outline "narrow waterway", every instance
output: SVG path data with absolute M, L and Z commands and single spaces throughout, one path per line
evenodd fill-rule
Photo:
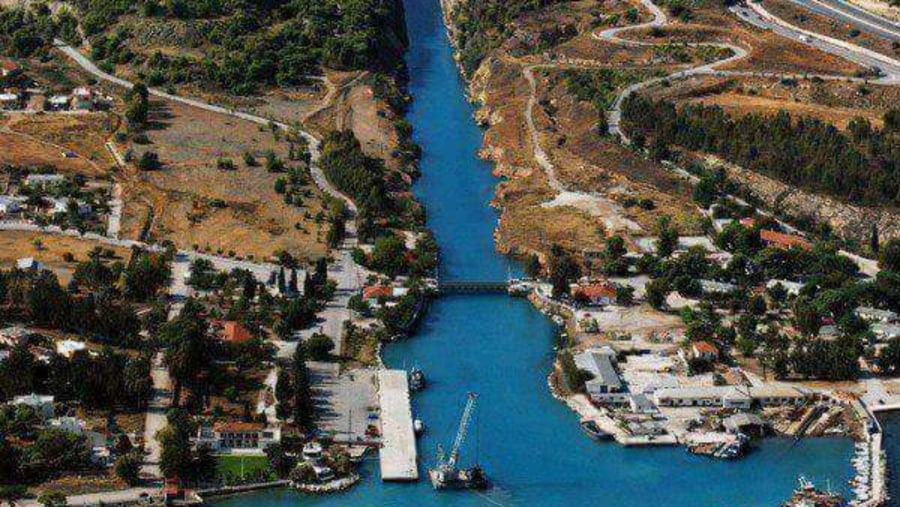
M 623 506 L 776 506 L 790 495 L 801 473 L 824 487 L 826 481 L 839 490 L 849 477 L 852 445 L 847 439 L 766 440 L 744 459 L 729 463 L 690 455 L 681 448 L 625 449 L 613 443 L 594 443 L 581 434 L 576 416 L 550 395 L 545 381 L 553 359 L 554 327 L 524 300 L 499 296 L 448 297 L 435 302 L 415 338 L 386 347 L 385 360 L 391 367 L 421 366 L 430 380 L 427 390 L 415 396 L 414 409 L 429 428 L 420 442 L 421 476 L 433 462 L 437 443 L 451 443 L 467 391 L 479 392 L 477 421 L 463 450 L 464 463 L 478 458 L 496 485 L 489 493 L 434 492 L 425 479 L 416 484 L 382 484 L 374 461 L 364 468 L 365 481 L 345 494 L 310 498 L 287 491 L 268 492 L 222 500 L 217 505 L 275 507 L 291 505 L 343 506 L 352 505 L 410 506 L 483 505 L 554 506 L 608 505 Z M 497 218 L 488 205 L 496 180 L 490 175 L 490 166 L 476 158 L 482 135 L 472 119 L 472 107 L 466 101 L 442 21 L 438 0 L 407 0 L 406 5 L 411 48 L 408 57 L 414 103 L 408 115 L 415 129 L 415 140 L 423 147 L 422 178 L 414 189 L 429 211 L 428 226 L 435 232 L 442 248 L 441 276 L 446 279 L 504 280 L 507 276 L 507 260 L 494 253 L 492 234 Z

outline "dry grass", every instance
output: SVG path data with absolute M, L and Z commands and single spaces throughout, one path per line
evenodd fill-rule
M 104 173 L 114 164 L 114 160 L 104 145 L 119 126 L 120 120 L 118 116 L 112 113 L 91 113 L 89 114 L 57 114 L 19 115 L 12 117 L 8 125 L 10 130 L 24 134 L 47 145 L 63 147 L 76 153 L 92 166 L 92 173 L 96 175 Z M 61 157 L 57 149 L 57 156 Z
M 843 107 L 835 107 L 827 108 L 817 104 L 805 103 L 732 93 L 726 93 L 699 98 L 691 101 L 708 105 L 719 105 L 727 112 L 734 114 L 742 114 L 755 113 L 767 115 L 775 115 L 779 110 L 783 110 L 795 116 L 813 117 L 833 124 L 845 130 L 849 121 L 856 117 L 865 117 L 871 122 L 873 126 L 880 127 L 882 123 L 881 114 L 877 111 Z
M 18 259 L 26 257 L 32 257 L 43 263 L 47 269 L 52 270 L 63 284 L 67 284 L 78 261 L 86 260 L 90 251 L 99 246 L 104 249 L 114 251 L 117 259 L 125 260 L 130 253 L 128 249 L 112 247 L 92 241 L 66 236 L 51 235 L 34 232 L 6 231 L 0 231 L 0 268 L 7 269 L 13 266 Z M 66 262 L 62 256 L 67 253 L 73 254 L 75 262 Z M 37 248 L 34 243 L 38 238 L 41 243 L 41 248 Z
M 318 257 L 325 252 L 323 227 L 312 219 L 322 210 L 321 196 L 315 185 L 308 186 L 313 196 L 306 199 L 304 208 L 286 205 L 273 188 L 278 175 L 269 173 L 262 167 L 247 167 L 242 160 L 243 152 L 252 152 L 261 164 L 268 150 L 275 151 L 283 160 L 287 160 L 288 144 L 277 140 L 273 134 L 253 123 L 177 104 L 154 103 L 154 119 L 158 125 L 147 133 L 152 144 L 137 149 L 157 152 L 164 166 L 162 170 L 139 173 L 131 170 L 127 177 L 123 229 L 129 237 L 138 237 L 149 216 L 153 217 L 150 234 L 157 239 L 170 239 L 181 248 L 197 247 L 265 259 L 283 248 L 302 258 Z M 239 169 L 224 172 L 215 166 L 218 158 L 231 159 Z

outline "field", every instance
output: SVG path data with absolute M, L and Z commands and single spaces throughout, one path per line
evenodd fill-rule
M 228 476 L 239 477 L 263 471 L 267 471 L 269 466 L 267 457 L 258 455 L 241 455 L 224 454 L 216 456 L 217 462 L 216 470 L 219 476 Z
M 71 174 L 81 174 L 94 177 L 106 175 L 114 162 L 104 144 L 118 126 L 118 116 L 106 113 L 95 113 L 91 114 L 64 114 L 29 115 L 13 114 L 4 120 L 0 120 L 0 164 L 7 164 L 19 166 L 37 166 L 50 165 L 55 167 L 59 172 Z M 75 157 L 64 157 L 65 151 L 74 151 Z
M 312 183 L 307 186 L 308 194 L 302 208 L 284 204 L 282 196 L 274 191 L 275 180 L 281 175 L 267 172 L 263 165 L 265 154 L 271 151 L 287 162 L 289 146 L 269 130 L 250 122 L 174 103 L 154 102 L 151 117 L 153 125 L 147 133 L 149 144 L 133 146 L 137 154 L 149 151 L 157 153 L 162 164 L 162 169 L 151 171 L 128 170 L 124 183 L 126 203 L 122 229 L 128 237 L 140 237 L 143 230 L 147 230 L 151 238 L 173 240 L 178 247 L 189 249 L 195 246 L 200 249 L 246 257 L 267 258 L 282 249 L 302 258 L 314 258 L 325 253 L 323 226 L 314 219 L 323 210 L 320 191 Z M 234 171 L 217 168 L 218 159 L 227 159 L 235 164 Z M 260 164 L 250 168 L 243 161 L 244 152 L 251 153 Z
M 70 280 L 73 271 L 77 262 L 86 260 L 90 251 L 99 246 L 106 250 L 112 250 L 115 255 L 114 260 L 126 261 L 130 251 L 126 249 L 102 245 L 96 242 L 65 236 L 51 235 L 34 232 L 0 231 L 0 268 L 7 269 L 15 265 L 16 260 L 26 257 L 33 257 L 55 273 L 64 285 Z M 62 258 L 66 253 L 71 253 L 74 257 L 74 262 L 68 262 Z M 40 240 L 40 249 L 35 244 L 36 240 Z

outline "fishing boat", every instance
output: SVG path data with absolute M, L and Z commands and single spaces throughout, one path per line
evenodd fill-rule
M 467 401 L 453 445 L 449 454 L 445 455 L 442 446 L 438 445 L 437 466 L 428 471 L 429 478 L 435 490 L 452 489 L 471 489 L 480 490 L 489 488 L 489 482 L 485 472 L 478 464 L 468 468 L 458 468 L 458 464 L 461 446 L 465 440 L 469 424 L 474 412 L 477 395 L 469 392 Z
M 426 380 L 423 371 L 417 367 L 414 367 L 409 374 L 409 383 L 411 391 L 418 391 L 424 389 L 426 385 Z
M 591 439 L 599 441 L 604 440 L 608 440 L 612 438 L 611 434 L 604 431 L 599 427 L 595 421 L 586 419 L 580 422 L 580 425 L 584 433 L 588 435 Z

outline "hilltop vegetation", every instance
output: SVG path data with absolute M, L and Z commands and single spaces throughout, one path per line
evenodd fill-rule
M 343 70 L 396 70 L 401 64 L 406 41 L 402 3 L 398 0 L 271 0 L 259 2 L 244 0 L 146 0 L 139 2 L 119 0 L 74 0 L 80 30 L 91 43 L 93 57 L 110 71 L 115 65 L 130 65 L 153 86 L 191 83 L 214 86 L 234 94 L 251 94 L 267 86 L 291 86 L 303 83 L 309 74 L 318 74 L 320 66 Z M 0 14 L 1 42 L 19 56 L 28 56 L 58 35 L 71 43 L 81 42 L 73 17 L 66 9 L 53 17 L 45 7 L 3 10 Z M 180 50 L 174 57 L 159 48 L 173 46 Z M 176 37 L 177 32 L 191 33 L 189 38 Z
M 450 14 L 455 32 L 455 43 L 459 52 L 460 62 L 466 75 L 471 75 L 486 55 L 498 47 L 504 39 L 511 35 L 512 23 L 521 14 L 537 10 L 556 3 L 561 3 L 567 0 L 463 0 L 457 4 Z
M 628 130 L 639 145 L 652 138 L 651 152 L 662 156 L 672 144 L 691 150 L 717 154 L 748 169 L 814 192 L 822 192 L 856 203 L 879 205 L 900 203 L 900 113 L 894 109 L 885 115 L 884 128 L 875 130 L 866 119 L 859 118 L 851 121 L 848 133 L 842 132 L 833 125 L 816 119 L 794 118 L 784 110 L 773 116 L 753 114 L 735 117 L 714 106 L 690 105 L 678 109 L 670 102 L 634 97 L 624 103 L 623 116 Z

